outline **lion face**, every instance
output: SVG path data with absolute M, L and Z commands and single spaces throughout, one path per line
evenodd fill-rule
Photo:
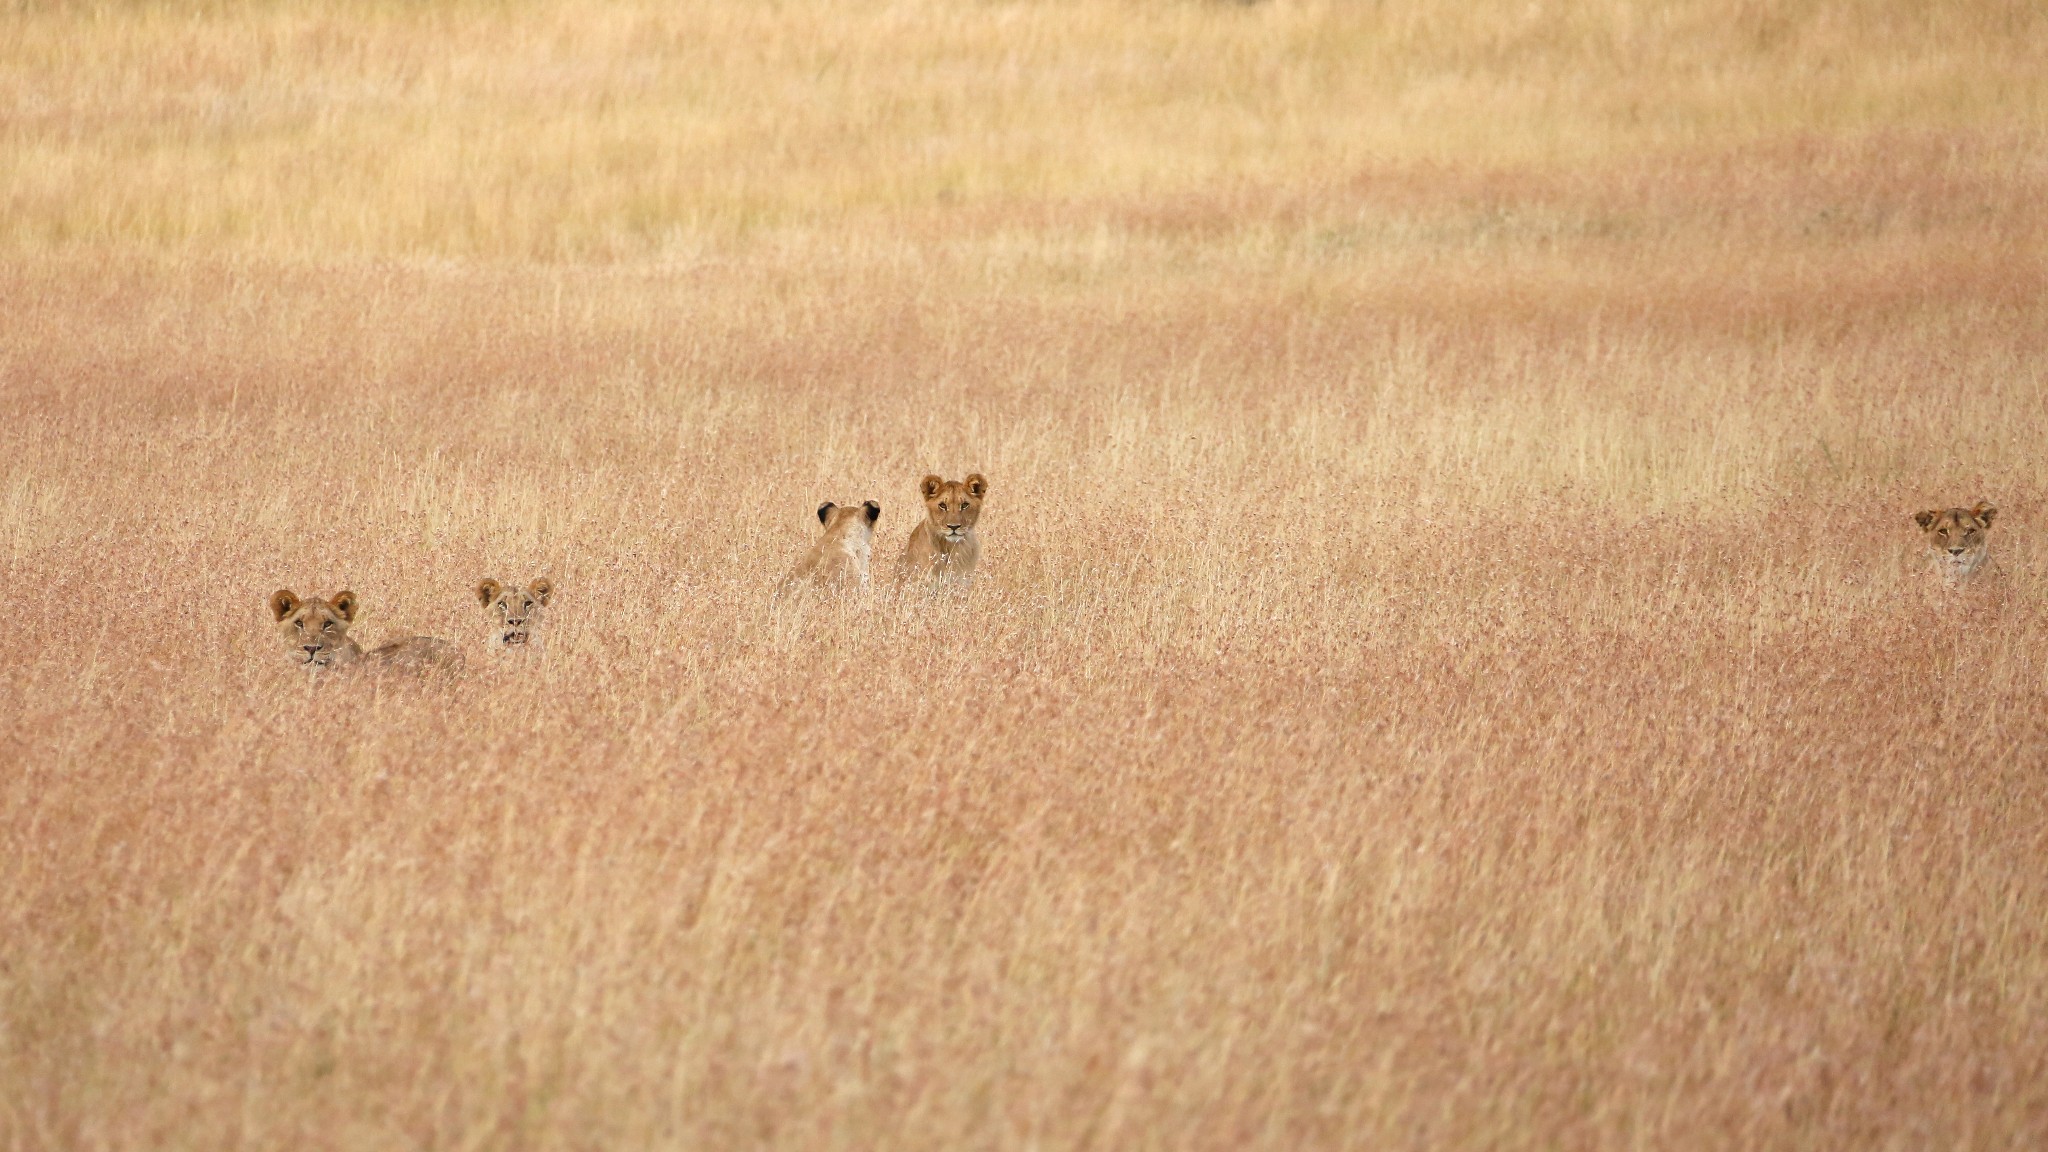
M 1964 579 L 1976 572 L 1988 558 L 1988 532 L 1997 511 L 1989 502 L 1980 502 L 1970 509 L 1955 508 L 1923 511 L 1915 515 L 1931 560 L 1944 578 L 1953 581 Z
M 981 474 L 975 473 L 960 481 L 945 481 L 936 475 L 927 475 L 919 486 L 925 503 L 930 529 L 934 539 L 951 544 L 965 543 L 977 521 L 987 490 L 987 482 Z
M 288 646 L 292 663 L 301 667 L 322 668 L 346 663 L 360 652 L 346 632 L 358 613 L 358 600 L 351 591 L 338 592 L 331 601 L 315 597 L 302 600 L 289 590 L 282 589 L 273 594 L 269 603 L 280 636 Z
M 494 648 L 525 647 L 535 643 L 552 591 L 551 582 L 543 578 L 524 586 L 502 584 L 494 579 L 484 579 L 477 585 L 476 594 L 484 610 L 488 632 L 487 645 Z

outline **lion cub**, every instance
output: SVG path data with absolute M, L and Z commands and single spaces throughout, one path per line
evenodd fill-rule
M 1913 517 L 1922 530 L 1930 561 L 1948 586 L 1958 586 L 1969 582 L 1988 562 L 1988 531 L 1996 514 L 1995 506 L 1981 501 L 1969 509 L 1955 508 L 1921 511 Z
M 919 483 L 927 514 L 912 532 L 901 560 L 899 582 L 916 579 L 969 581 L 978 562 L 980 546 L 975 527 L 988 486 L 983 475 L 974 472 L 961 481 L 946 481 L 936 475 L 928 475 Z
M 493 649 L 542 646 L 543 638 L 540 630 L 552 593 L 552 583 L 545 578 L 537 579 L 527 586 L 509 585 L 487 578 L 477 585 L 475 592 L 484 610 L 488 630 L 486 646 Z
M 778 586 L 784 590 L 806 583 L 814 586 L 844 588 L 855 585 L 864 590 L 869 584 L 873 532 L 882 510 L 877 502 L 869 500 L 857 507 L 843 507 L 827 501 L 818 508 L 817 515 L 823 527 L 822 535 L 806 555 Z
M 354 667 L 392 668 L 410 671 L 446 670 L 461 667 L 461 652 L 439 638 L 414 636 L 390 642 L 365 652 L 346 632 L 358 614 L 359 601 L 354 593 L 344 590 L 329 600 L 314 597 L 302 600 L 289 589 L 279 589 L 268 601 L 280 635 L 288 646 L 292 664 L 312 670 Z

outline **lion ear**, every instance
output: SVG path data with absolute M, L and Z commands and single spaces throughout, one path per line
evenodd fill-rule
M 1912 517 L 1923 530 L 1931 527 L 1940 514 L 1937 510 L 1930 510 L 1917 513 Z
M 1971 510 L 1972 516 L 1976 519 L 1986 528 L 1990 527 L 1997 511 L 1993 505 L 1986 501 L 1980 501 Z
M 530 590 L 536 600 L 544 608 L 548 603 L 552 593 L 552 583 L 543 577 L 535 580 L 530 586 Z
M 969 474 L 965 481 L 964 485 L 970 496 L 977 499 L 983 498 L 988 490 L 988 483 L 980 473 Z
M 487 578 L 479 582 L 475 590 L 477 596 L 482 606 L 487 607 L 496 599 L 502 590 L 502 585 L 496 580 Z
M 927 474 L 920 483 L 920 491 L 923 498 L 927 500 L 935 498 L 943 488 L 945 482 L 937 475 Z
M 866 521 L 871 525 L 877 523 L 882 510 L 876 501 L 869 500 L 863 503 Z
M 294 592 L 287 589 L 279 589 L 269 598 L 269 606 L 275 620 L 281 622 L 298 608 L 301 602 Z
M 837 506 L 833 503 L 828 501 L 820 505 L 816 512 L 821 525 L 828 521 L 829 513 Z
M 336 595 L 331 602 L 331 606 L 337 615 L 346 623 L 353 623 L 357 613 L 358 599 L 352 591 L 344 590 Z

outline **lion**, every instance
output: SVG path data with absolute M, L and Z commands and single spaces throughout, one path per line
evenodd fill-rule
M 824 503 L 816 511 L 823 530 L 821 537 L 791 572 L 778 585 L 783 591 L 804 584 L 820 587 L 869 587 L 873 533 L 882 510 L 876 501 L 869 500 L 856 507 Z
M 443 639 L 418 636 L 402 638 L 365 651 L 346 632 L 358 615 L 359 601 L 354 592 L 343 590 L 330 600 L 317 597 L 302 599 L 289 589 L 280 589 L 271 596 L 269 605 L 281 638 L 287 643 L 292 664 L 309 670 L 365 668 L 413 671 L 453 670 L 463 663 L 460 651 Z
M 1996 508 L 1988 502 L 1981 501 L 1969 509 L 1956 508 L 1929 510 L 1915 514 L 1914 519 L 1922 530 L 1930 561 L 1947 585 L 1954 587 L 1970 582 L 1988 563 L 1988 531 L 1996 515 Z
M 552 594 L 552 583 L 543 577 L 524 587 L 506 584 L 487 578 L 478 583 L 475 592 L 484 611 L 487 629 L 486 647 L 499 650 L 517 647 L 541 647 L 544 639 L 540 629 Z
M 975 472 L 962 481 L 946 481 L 936 475 L 928 475 L 919 483 L 927 514 L 912 532 L 901 559 L 898 582 L 914 580 L 970 582 L 981 551 L 975 527 L 989 485 L 983 476 Z

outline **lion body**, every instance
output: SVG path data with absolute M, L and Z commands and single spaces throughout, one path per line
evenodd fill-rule
M 317 597 L 302 599 L 282 588 L 271 597 L 270 606 L 279 636 L 285 641 L 292 663 L 309 671 L 379 669 L 415 672 L 452 670 L 462 665 L 462 653 L 451 643 L 434 637 L 414 636 L 391 641 L 365 651 L 347 632 L 359 613 L 359 601 L 353 592 L 339 591 L 331 600 Z

